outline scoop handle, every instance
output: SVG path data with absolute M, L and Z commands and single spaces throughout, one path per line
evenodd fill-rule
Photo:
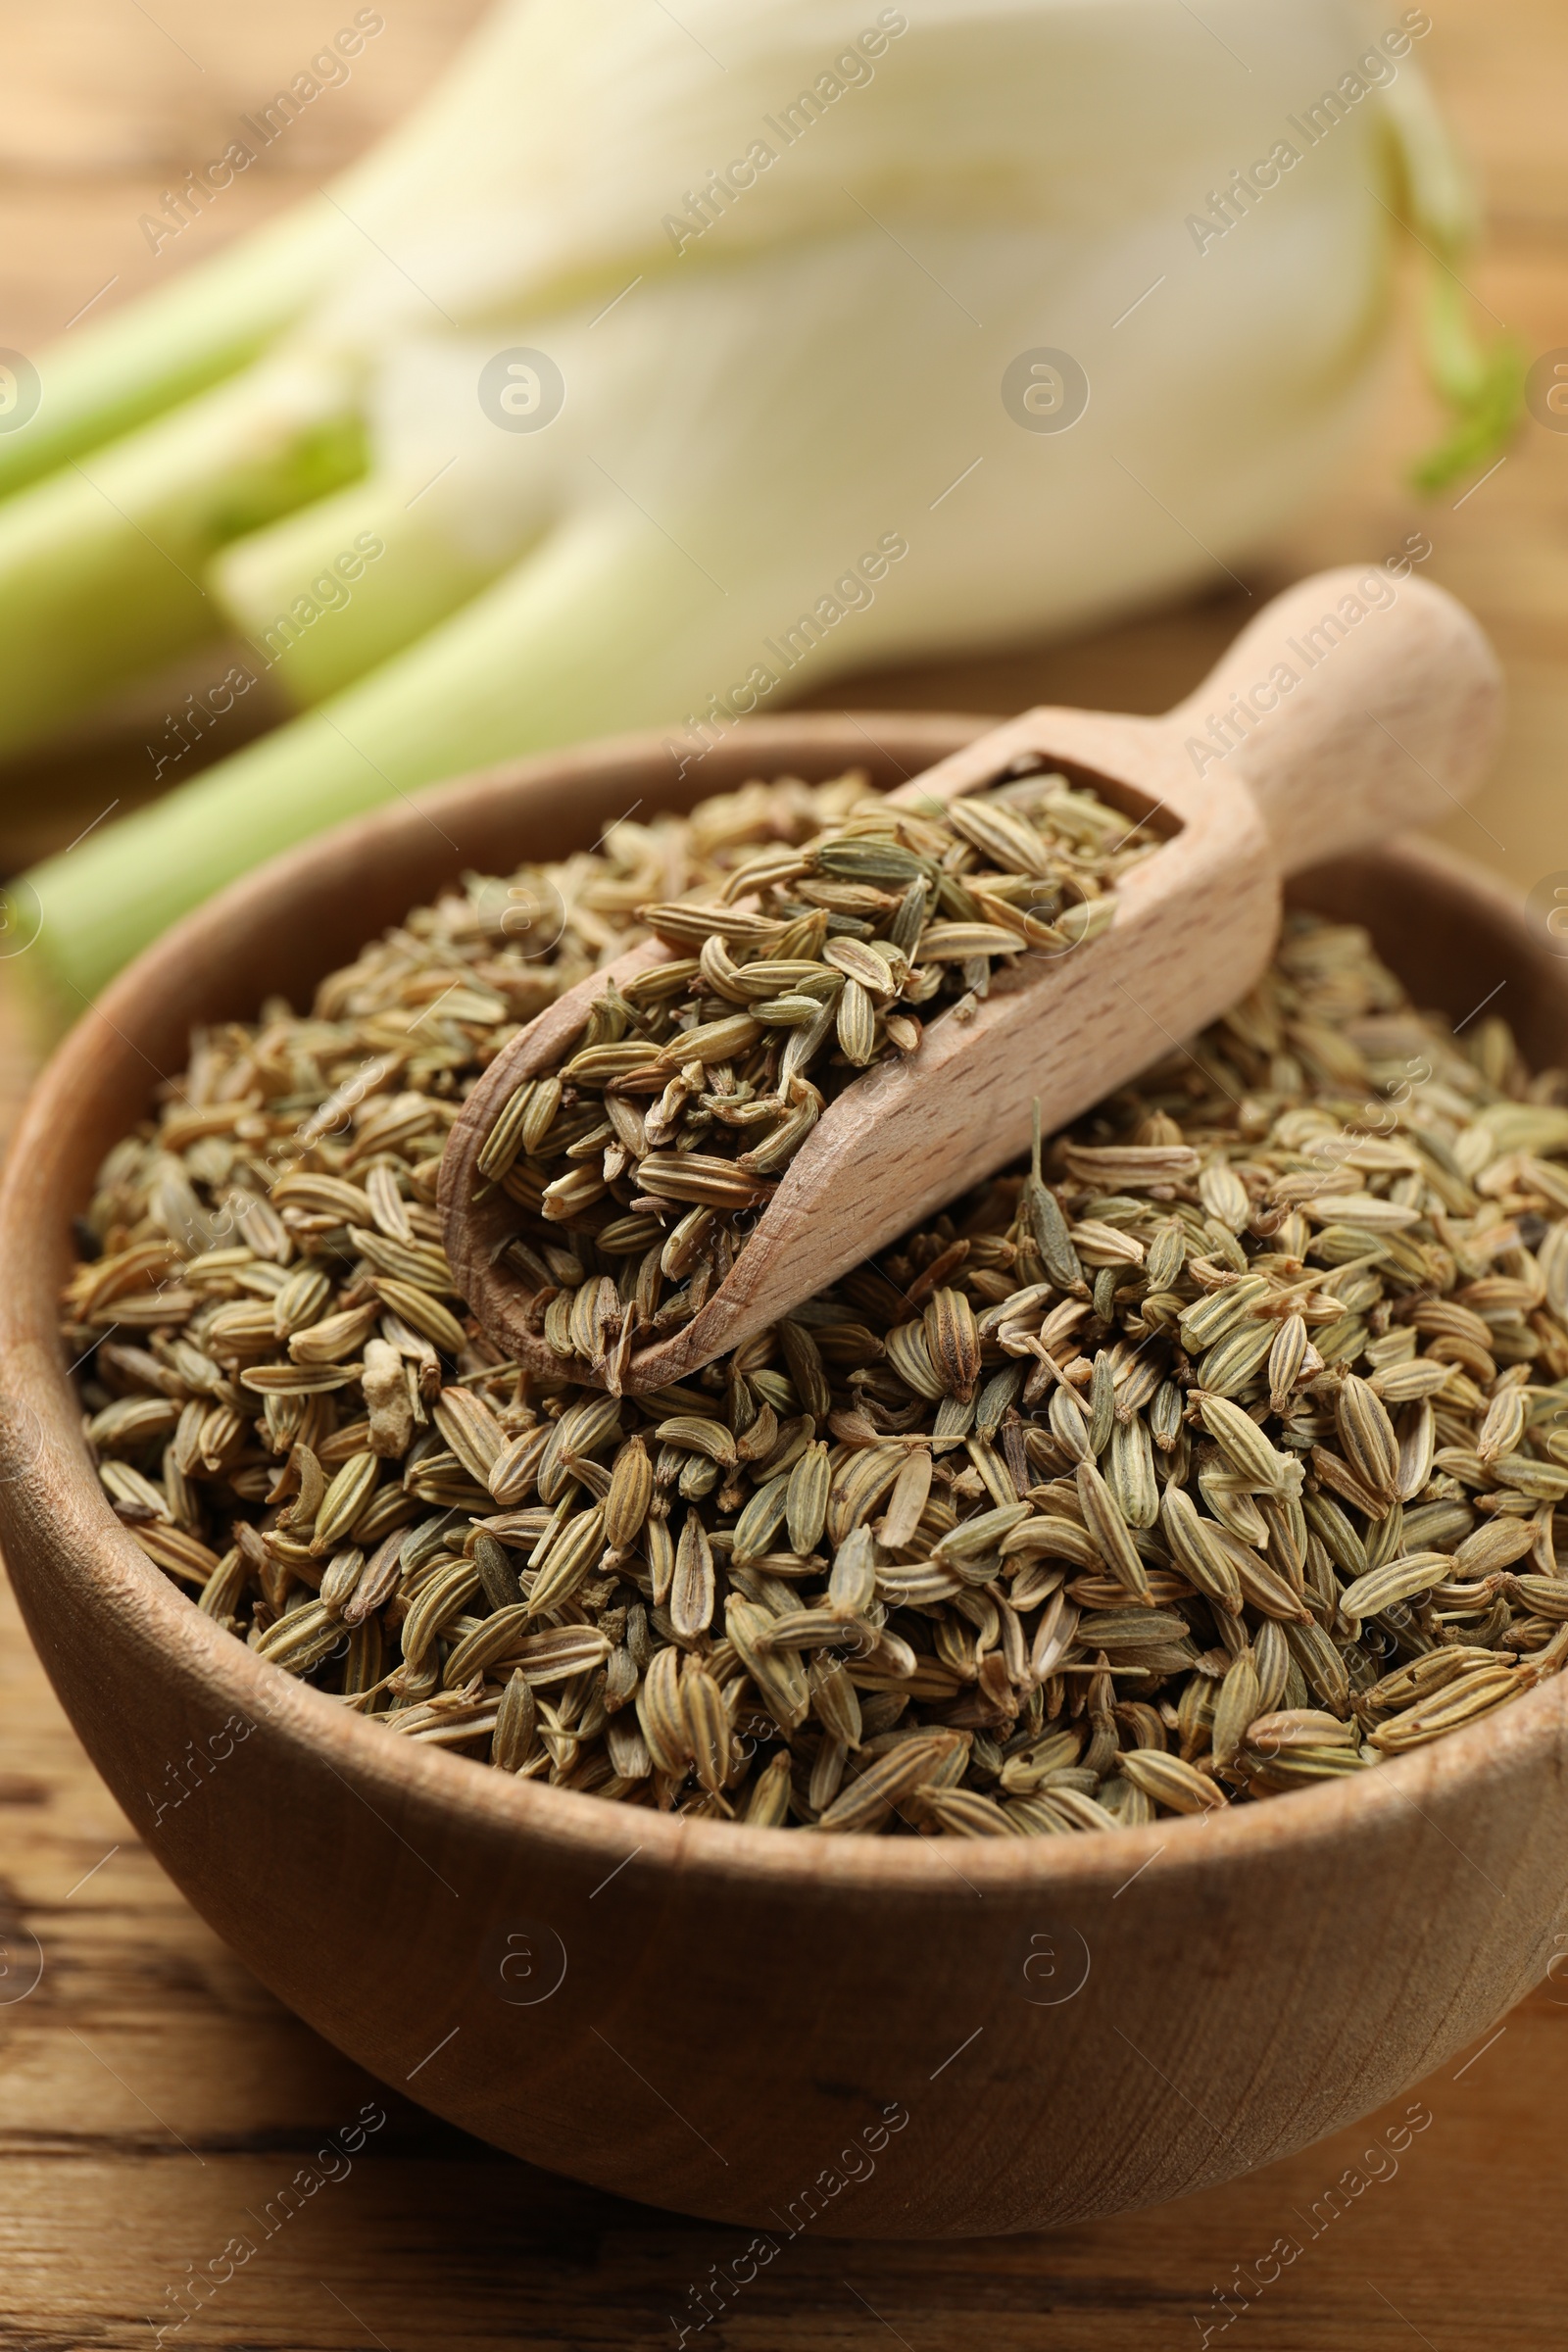
M 1224 774 L 1247 784 L 1269 830 L 1283 871 L 1291 872 L 1443 817 L 1464 802 L 1482 776 L 1501 726 L 1502 699 L 1499 665 L 1479 624 L 1447 592 L 1395 565 L 1375 564 L 1318 573 L 1277 596 L 1245 629 L 1205 680 L 1161 721 L 1169 746 L 1195 783 Z

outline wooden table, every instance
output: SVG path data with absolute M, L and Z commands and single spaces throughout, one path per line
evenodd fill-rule
M 87 1765 L 0 1592 L 0 2352 L 172 2344 L 183 2347 L 526 2348 L 674 2345 L 701 2314 L 693 2294 L 744 2242 L 733 2233 L 616 2202 L 493 2153 L 371 2083 L 267 1996 L 168 1885 Z M 1558 2118 L 1568 2103 L 1568 1966 L 1496 2033 L 1393 2109 L 1291 2161 L 1179 2205 L 1038 2238 L 905 2247 L 804 2236 L 688 2341 L 744 2352 L 995 2346 L 999 2352 L 1139 2352 L 1223 2341 L 1255 2352 L 1457 2352 L 1560 2341 L 1568 2259 L 1555 2204 L 1565 2178 Z M 0 0 L 8 76 L 0 94 L 0 343 L 41 345 L 91 295 L 119 301 L 158 275 L 135 221 L 233 118 L 299 69 L 333 25 L 304 1 L 57 0 L 51 10 Z M 1530 426 L 1491 479 L 1421 509 L 1397 488 L 1399 466 L 1436 423 L 1408 353 L 1392 362 L 1383 405 L 1327 496 L 1248 569 L 1255 593 L 1317 564 L 1384 554 L 1419 522 L 1435 543 L 1429 570 L 1476 609 L 1503 654 L 1514 704 L 1506 755 L 1482 803 L 1446 829 L 1457 847 L 1528 886 L 1568 863 L 1558 796 L 1559 747 L 1568 737 L 1568 439 Z M 1534 353 L 1567 341 L 1568 194 L 1558 126 L 1568 89 L 1568 19 L 1546 0 L 1448 0 L 1422 56 L 1489 188 L 1493 237 L 1467 279 Z M 1247 613 L 1247 599 L 1221 581 L 1213 596 L 1084 642 L 841 684 L 837 702 L 1003 710 L 1045 699 L 1155 710 L 1191 684 Z M 405 107 L 480 9 L 479 0 L 400 0 L 381 41 L 198 229 L 211 250 L 333 171 Z M 34 762 L 0 791 L 0 868 L 62 842 L 142 773 L 145 737 L 132 724 Z M 268 2205 L 367 2099 L 384 2099 L 389 2121 L 342 2177 L 264 2236 Z M 179 2297 L 179 2282 L 241 2234 L 259 2249 L 200 2309 Z M 16 1104 L 26 1056 L 0 1026 L 0 1102 Z

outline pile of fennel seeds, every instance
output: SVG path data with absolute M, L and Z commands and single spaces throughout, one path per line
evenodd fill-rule
M 761 841 L 808 837 L 863 793 L 751 786 L 679 824 L 618 828 L 596 858 L 469 889 L 420 912 L 322 986 L 313 1015 L 207 1032 L 156 1118 L 109 1154 L 64 1317 L 105 1492 L 148 1554 L 235 1635 L 394 1733 L 619 1800 L 826 1829 L 1055 1835 L 1273 1793 L 1372 1765 L 1503 1705 L 1559 1665 L 1568 1614 L 1552 1514 L 1568 1484 L 1560 1407 L 1568 1391 L 1568 1117 L 1560 1076 L 1529 1079 L 1500 1021 L 1478 1020 L 1461 1040 L 1412 1011 L 1358 931 L 1295 917 L 1259 990 L 1181 1055 L 1047 1148 L 1043 1178 L 1002 1177 L 678 1391 L 624 1400 L 499 1364 L 451 1291 L 432 1203 L 439 1152 L 457 1104 L 513 1022 L 637 936 L 635 906 L 709 887 Z M 519 956 L 497 909 L 556 889 L 568 915 L 553 964 Z M 563 1227 L 552 1271 L 564 1290 L 587 1279 L 587 1238 Z
M 778 1181 L 831 1101 L 876 1060 L 913 1055 L 929 1018 L 969 1016 L 1000 966 L 1065 954 L 1110 920 L 1118 878 L 1159 846 L 1156 836 L 1057 773 L 1019 773 L 954 803 L 902 807 L 868 796 L 808 840 L 776 843 L 737 864 L 721 889 L 639 909 L 670 956 L 594 1001 L 583 1032 L 556 1066 L 518 1085 L 501 1109 L 478 1155 L 479 1200 L 497 1185 L 523 1212 L 508 1260 L 531 1289 L 544 1337 L 564 1367 L 616 1388 L 632 1348 L 669 1336 L 721 1285 Z M 564 1225 L 590 1236 L 598 1267 L 575 1285 L 560 1279 L 548 1251 Z

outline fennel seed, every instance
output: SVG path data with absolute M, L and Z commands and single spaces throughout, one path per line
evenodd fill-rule
M 188 1070 L 103 1164 L 62 1318 L 106 1502 L 153 1563 L 232 1636 L 395 1736 L 606 1799 L 826 1835 L 1078 1836 L 1274 1797 L 1359 1772 L 1490 1716 L 1558 1670 L 1568 1646 L 1568 1558 L 1559 1564 L 1555 1511 L 1568 1484 L 1568 1084 L 1529 1074 L 1499 1020 L 1458 1038 L 1412 1008 L 1358 929 L 1293 914 L 1259 987 L 1184 1053 L 685 1385 L 627 1400 L 580 1386 L 570 1361 L 605 1346 L 629 1291 L 651 1321 L 720 1265 L 733 1200 L 762 1182 L 781 1122 L 743 1074 L 759 1053 L 807 1086 L 845 1050 L 835 1024 L 852 983 L 891 1041 L 905 966 L 963 998 L 1022 902 L 972 885 L 983 858 L 1051 864 L 1043 807 L 1092 869 L 1107 834 L 1087 795 L 960 803 L 951 861 L 866 815 L 861 782 L 754 784 L 675 819 L 616 825 L 593 856 L 452 890 L 322 982 L 314 1006 L 197 1033 Z M 540 1380 L 498 1358 L 455 1292 L 433 1200 L 441 1151 L 459 1105 L 510 1030 L 642 935 L 649 906 L 680 952 L 595 1042 L 511 1105 L 486 1150 L 498 1177 L 606 1186 L 568 1218 L 535 1217 L 517 1250 L 560 1335 L 561 1373 Z M 729 1072 L 618 1091 L 687 1016 L 733 1055 Z M 563 911 L 551 955 L 525 956 L 507 934 L 511 891 Z M 707 1159 L 708 1198 L 612 1189 L 653 1162 Z M 713 915 L 714 894 L 740 895 L 748 858 L 776 915 Z

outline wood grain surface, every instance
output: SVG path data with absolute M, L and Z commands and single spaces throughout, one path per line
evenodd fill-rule
M 0 1599 L 0 2352 L 172 2344 L 188 2347 L 610 2347 L 674 2344 L 700 2314 L 692 2295 L 742 2253 L 743 2239 L 574 2188 L 464 2138 L 360 2076 L 263 1993 L 174 1894 L 84 1762 L 5 1597 Z M 1564 2173 L 1558 2118 L 1568 2093 L 1568 1982 L 1543 1988 L 1492 2038 L 1423 2087 L 1420 2130 L 1398 2121 L 1411 2102 L 1254 2178 L 1155 2212 L 1030 2239 L 910 2248 L 801 2237 L 689 2341 L 752 2352 L 902 2344 L 925 2352 L 983 2342 L 1004 2352 L 1120 2352 L 1225 2340 L 1262 2352 L 1542 2346 L 1560 2339 L 1568 2259 L 1555 2212 Z M 295 0 L 57 0 L 48 10 L 2 0 L 6 73 L 0 91 L 0 343 L 38 346 L 95 295 L 106 306 L 155 281 L 160 268 L 137 235 L 137 215 L 347 18 Z M 1253 597 L 1310 567 L 1387 553 L 1417 526 L 1433 539 L 1430 573 L 1475 609 L 1501 653 L 1513 700 L 1505 755 L 1486 795 L 1443 831 L 1524 888 L 1566 865 L 1559 766 L 1568 725 L 1568 438 L 1529 424 L 1496 473 L 1422 507 L 1398 488 L 1400 465 L 1434 435 L 1436 417 L 1408 351 L 1391 362 L 1383 401 L 1341 479 L 1246 572 Z M 1534 354 L 1568 343 L 1568 190 L 1560 128 L 1568 88 L 1568 19 L 1551 0 L 1446 0 L 1422 58 L 1482 174 L 1492 233 L 1467 281 Z M 1253 608 L 1217 573 L 1214 595 L 1066 647 L 1023 647 L 957 667 L 886 673 L 833 689 L 840 704 L 1006 710 L 1049 699 L 1153 711 L 1186 692 Z M 380 43 L 181 244 L 216 246 L 315 185 L 405 108 L 478 14 L 480 0 L 399 0 Z M 145 733 L 133 723 L 3 780 L 0 861 L 8 870 L 66 841 L 146 773 Z M 258 2250 L 182 2327 L 178 2282 L 241 2235 Z M 347 2172 L 318 2151 L 369 2101 L 388 2116 Z M 256 2221 L 303 2167 L 322 2183 L 286 2225 Z M 14 1105 L 25 1060 L 0 1022 L 0 1094 Z

